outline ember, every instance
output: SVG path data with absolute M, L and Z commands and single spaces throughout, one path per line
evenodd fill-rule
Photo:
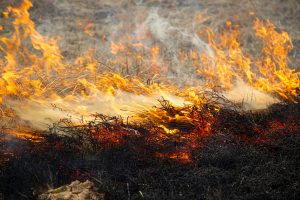
M 85 53 L 73 58 L 61 50 L 61 44 L 69 41 L 62 36 L 50 37 L 41 35 L 29 12 L 39 2 L 23 0 L 19 3 L 12 4 L 2 13 L 5 19 L 12 22 L 13 33 L 4 36 L 1 31 L 7 30 L 5 24 L 0 24 L 0 48 L 2 52 L 0 59 L 1 76 L 0 81 L 1 118 L 0 153 L 0 173 L 8 183 L 4 190 L 0 189 L 0 196 L 11 197 L 14 191 L 23 191 L 21 186 L 12 189 L 13 182 L 24 176 L 30 181 L 21 181 L 20 185 L 26 184 L 26 189 L 34 187 L 40 189 L 37 193 L 75 181 L 96 180 L 102 194 L 106 193 L 105 198 L 119 198 L 125 194 L 114 196 L 115 185 L 119 184 L 118 191 L 127 190 L 125 195 L 145 196 L 153 192 L 157 196 L 165 196 L 181 197 L 182 193 L 178 191 L 200 181 L 208 182 L 197 189 L 205 191 L 203 198 L 217 197 L 227 199 L 233 197 L 227 190 L 236 190 L 239 197 L 254 197 L 256 186 L 247 181 L 248 186 L 241 186 L 244 179 L 236 179 L 224 174 L 225 179 L 219 179 L 219 172 L 212 172 L 215 181 L 210 180 L 209 174 L 199 174 L 200 179 L 192 176 L 191 180 L 185 176 L 191 173 L 197 174 L 207 166 L 220 169 L 229 174 L 236 170 L 244 174 L 245 166 L 240 163 L 253 166 L 258 163 L 263 168 L 269 168 L 268 159 L 276 165 L 284 165 L 286 170 L 281 176 L 287 175 L 280 184 L 284 184 L 291 179 L 293 197 L 299 196 L 299 178 L 294 178 L 300 171 L 289 173 L 286 169 L 291 170 L 300 158 L 288 158 L 296 156 L 299 146 L 300 121 L 299 117 L 299 72 L 291 66 L 290 53 L 293 49 L 292 41 L 287 32 L 277 30 L 270 20 L 259 20 L 254 12 L 249 12 L 248 18 L 253 20 L 253 31 L 262 49 L 259 53 L 246 47 L 242 40 L 243 34 L 243 26 L 227 20 L 221 31 L 208 27 L 204 29 L 207 18 L 197 12 L 193 18 L 198 30 L 191 30 L 180 28 L 161 16 L 158 9 L 149 9 L 148 16 L 138 9 L 135 14 L 136 22 L 129 32 L 115 34 L 107 31 L 99 33 L 96 19 L 113 17 L 120 23 L 126 23 L 130 16 L 118 13 L 108 14 L 98 12 L 92 17 L 81 16 L 77 18 L 75 30 L 91 40 L 98 39 L 107 52 L 99 58 L 99 48 L 87 48 Z M 177 183 L 167 188 L 160 177 L 165 175 L 155 172 L 160 170 L 164 173 L 176 170 L 187 184 Z M 273 178 L 268 188 L 275 188 L 269 198 L 275 197 L 282 185 L 275 185 Z M 181 9 L 181 4 L 171 3 L 169 9 Z M 183 194 L 188 198 L 198 197 L 193 188 L 193 194 Z M 12 175 L 10 180 L 4 177 L 5 173 Z M 144 187 L 150 181 L 154 188 Z M 161 181 L 156 185 L 153 177 L 157 178 Z M 171 184 L 172 177 L 168 177 L 168 184 Z M 148 166 L 155 167 L 154 172 Z M 100 180 L 103 175 L 105 183 Z

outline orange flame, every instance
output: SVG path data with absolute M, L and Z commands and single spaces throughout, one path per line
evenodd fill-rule
M 91 19 L 89 18 L 85 19 L 87 20 L 83 20 L 79 18 L 78 19 L 78 24 L 83 27 L 85 28 L 83 29 L 85 33 L 89 34 L 92 38 L 93 36 L 94 35 L 89 32 L 94 25 L 91 21 Z

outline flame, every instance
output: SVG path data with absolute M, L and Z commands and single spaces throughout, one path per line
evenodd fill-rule
M 99 63 L 93 56 L 95 50 L 91 49 L 83 56 L 78 58 L 72 63 L 65 64 L 58 45 L 60 37 L 56 39 L 42 36 L 35 30 L 35 25 L 30 19 L 29 8 L 33 6 L 29 0 L 24 0 L 19 7 L 8 7 L 8 12 L 3 13 L 7 19 L 11 14 L 15 19 L 13 23 L 15 30 L 11 38 L 0 37 L 0 41 L 5 45 L 0 47 L 5 54 L 6 62 L 1 61 L 0 100 L 2 104 L 13 109 L 20 118 L 30 120 L 35 127 L 43 129 L 49 124 L 49 120 L 58 121 L 63 118 L 77 119 L 79 125 L 84 115 L 84 120 L 92 119 L 91 114 L 96 112 L 125 118 L 129 117 L 130 122 L 138 124 L 145 124 L 150 123 L 156 126 L 149 131 L 149 136 L 156 134 L 152 139 L 159 144 L 169 138 L 178 141 L 189 140 L 187 144 L 181 146 L 182 150 L 175 151 L 162 155 L 158 153 L 158 157 L 167 155 L 171 158 L 185 160 L 191 160 L 190 153 L 187 149 L 202 145 L 197 141 L 211 135 L 211 125 L 216 122 L 215 115 L 222 107 L 217 100 L 214 106 L 208 107 L 208 89 L 211 95 L 214 91 L 198 85 L 204 81 L 197 80 L 195 84 L 183 84 L 179 87 L 169 74 L 168 56 L 163 56 L 163 45 L 161 41 L 151 42 L 151 32 L 146 30 L 147 24 L 139 24 L 134 39 L 128 35 L 120 38 L 120 42 L 111 42 L 110 48 L 113 59 L 106 64 Z M 229 97 L 236 88 L 237 84 L 241 83 L 262 92 L 274 93 L 279 97 L 296 102 L 297 92 L 299 85 L 298 72 L 287 67 L 289 61 L 288 54 L 293 47 L 291 40 L 286 32 L 279 33 L 275 31 L 275 26 L 268 21 L 264 23 L 256 18 L 254 22 L 255 35 L 263 41 L 262 57 L 254 58 L 243 54 L 239 41 L 239 26 L 234 26 L 231 22 L 227 22 L 228 31 L 214 34 L 213 30 L 207 27 L 206 32 L 211 52 L 204 52 L 193 49 L 188 52 L 178 52 L 179 63 L 183 66 L 190 62 L 198 74 L 211 89 L 220 86 L 226 91 Z M 105 132 L 102 138 L 109 138 L 116 143 L 121 143 L 122 136 L 126 131 L 123 126 L 119 131 L 120 135 Z M 27 48 L 22 46 L 22 41 L 29 37 L 34 48 L 40 52 L 41 56 L 28 52 Z M 78 19 L 78 24 L 84 27 L 84 32 L 94 36 L 89 32 L 93 25 L 90 19 L 84 20 Z M 162 98 L 161 103 L 166 109 L 158 108 L 159 104 L 156 100 Z M 206 21 L 199 13 L 196 18 L 200 21 Z M 91 134 L 97 135 L 98 131 L 91 129 Z M 182 127 L 190 130 L 189 134 L 183 131 Z M 124 19 L 121 15 L 120 20 Z M 102 39 L 106 38 L 105 34 Z
M 88 34 L 92 37 L 93 37 L 93 33 L 92 35 L 89 31 L 94 25 L 91 21 L 91 19 L 89 18 L 85 19 L 87 20 L 83 20 L 79 18 L 78 19 L 78 23 L 79 25 L 84 27 L 83 31 Z
M 216 54 L 209 54 L 205 53 L 201 56 L 199 52 L 192 52 L 190 58 L 199 75 L 203 76 L 207 79 L 212 80 L 212 86 L 222 85 L 227 90 L 232 90 L 236 80 L 241 80 L 255 88 L 263 91 L 274 92 L 286 99 L 293 100 L 298 95 L 296 90 L 299 86 L 298 72 L 287 67 L 289 59 L 287 55 L 292 50 L 293 46 L 291 40 L 286 32 L 278 33 L 275 30 L 275 26 L 268 21 L 264 25 L 263 21 L 256 19 L 253 27 L 256 31 L 255 35 L 262 39 L 264 43 L 262 51 L 263 55 L 261 57 L 254 59 L 244 55 L 237 39 L 239 35 L 239 26 L 231 26 L 231 22 L 227 22 L 229 29 L 229 33 L 224 32 L 219 35 L 220 42 L 217 45 L 214 39 L 216 37 L 211 29 L 207 28 L 207 32 L 209 43 Z M 225 54 L 225 48 L 227 51 Z

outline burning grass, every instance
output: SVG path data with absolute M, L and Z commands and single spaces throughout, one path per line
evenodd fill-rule
M 210 199 L 233 199 L 282 198 L 297 199 L 299 195 L 299 77 L 299 72 L 289 58 L 298 62 L 292 40 L 275 19 L 275 25 L 265 18 L 268 12 L 261 12 L 257 2 L 250 1 L 238 3 L 206 2 L 212 14 L 208 14 L 204 8 L 200 15 L 194 2 L 163 2 L 160 9 L 151 8 L 145 16 L 146 5 L 158 5 L 155 1 L 140 2 L 136 7 L 121 1 L 113 5 L 109 3 L 88 1 L 95 9 L 87 9 L 87 4 L 76 0 L 71 6 L 61 1 L 56 4 L 47 2 L 23 0 L 4 9 L 2 17 L 7 19 L 8 24 L 1 24 L 0 97 L 1 103 L 0 170 L 1 184 L 0 198 L 8 199 L 35 198 L 49 187 L 54 188 L 67 184 L 74 180 L 92 180 L 97 183 L 98 192 L 105 195 L 106 199 L 142 198 L 151 199 Z M 44 27 L 46 23 L 38 19 L 44 9 L 51 9 L 50 24 L 63 31 L 62 35 L 53 37 L 53 32 Z M 226 20 L 220 5 L 229 9 L 231 18 Z M 238 17 L 231 12 L 237 9 L 245 14 Z M 93 48 L 82 54 L 82 49 L 88 46 Z M 216 22 L 216 16 L 222 18 Z M 261 40 L 254 40 L 254 35 Z

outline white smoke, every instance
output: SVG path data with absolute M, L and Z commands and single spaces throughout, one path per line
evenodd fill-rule
M 184 29 L 172 26 L 169 21 L 168 19 L 162 18 L 158 15 L 159 9 L 157 8 L 153 8 L 151 9 L 150 9 L 147 17 L 144 23 L 146 25 L 148 25 L 150 33 L 158 40 L 163 43 L 163 44 L 168 46 L 169 50 L 174 51 L 176 54 L 175 50 L 178 50 L 178 44 L 187 43 L 193 44 L 199 52 L 204 51 L 208 53 L 213 55 L 215 53 L 214 52 L 210 46 L 210 45 L 201 40 L 201 38 L 194 32 L 190 32 L 190 30 L 188 29 Z M 174 38 L 174 34 L 179 34 L 180 41 L 179 39 Z
M 277 98 L 273 97 L 265 92 L 254 88 L 251 86 L 246 84 L 242 81 L 240 80 L 236 80 L 235 84 L 233 89 L 229 91 L 224 93 L 224 96 L 230 100 L 236 102 L 243 102 L 243 109 L 246 110 L 254 110 L 265 109 L 270 105 L 275 103 L 279 103 L 281 101 Z

